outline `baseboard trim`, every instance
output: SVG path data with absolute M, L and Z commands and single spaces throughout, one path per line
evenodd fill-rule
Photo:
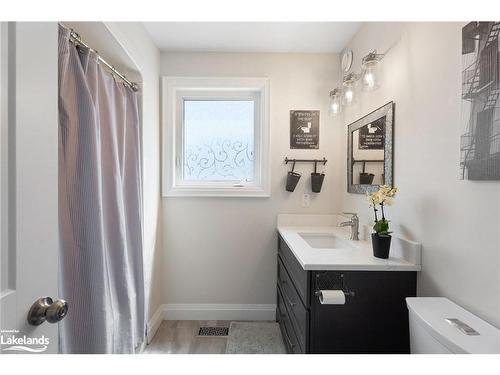
M 152 340 L 156 333 L 161 323 L 164 319 L 163 320 L 164 312 L 164 306 L 166 305 L 160 305 L 153 315 L 151 319 L 148 321 L 147 326 L 147 343 L 149 344 Z
M 166 320 L 275 320 L 276 304 L 166 304 L 161 306 L 163 307 L 163 319 Z

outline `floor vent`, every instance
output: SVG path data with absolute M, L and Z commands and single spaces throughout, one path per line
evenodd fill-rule
M 198 336 L 207 337 L 227 337 L 228 335 L 229 327 L 200 327 L 199 329 Z

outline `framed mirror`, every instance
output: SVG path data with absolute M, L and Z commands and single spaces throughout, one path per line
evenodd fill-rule
M 347 189 L 349 193 L 363 194 L 378 190 L 380 185 L 388 185 L 393 186 L 393 137 L 394 115 L 394 103 L 390 102 L 354 122 L 348 125 L 348 141 L 347 180 L 348 184 Z

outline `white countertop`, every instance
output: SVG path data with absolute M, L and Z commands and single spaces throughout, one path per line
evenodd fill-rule
M 349 240 L 349 231 L 331 224 L 337 221 L 336 215 L 321 215 L 328 218 L 328 225 L 296 225 L 298 216 L 309 216 L 307 215 L 285 215 L 294 216 L 294 220 L 278 220 L 278 231 L 301 265 L 304 270 L 341 270 L 370 271 L 420 271 L 420 244 L 402 239 L 393 236 L 393 241 L 388 259 L 374 258 L 371 242 L 365 240 L 353 241 Z M 319 235 L 334 235 L 346 243 L 346 248 L 313 248 L 301 237 L 300 233 Z M 321 221 L 315 220 L 316 224 Z

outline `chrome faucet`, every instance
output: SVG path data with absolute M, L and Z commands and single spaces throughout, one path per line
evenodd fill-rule
M 348 221 L 340 223 L 340 227 L 349 226 L 351 227 L 351 234 L 350 239 L 353 240 L 358 241 L 359 239 L 359 219 L 356 213 L 345 212 L 342 214 L 345 214 L 352 215 L 350 221 Z

